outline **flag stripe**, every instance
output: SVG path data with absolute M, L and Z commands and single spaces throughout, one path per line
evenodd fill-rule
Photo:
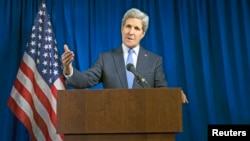
M 32 115 L 32 119 L 33 117 L 35 121 L 39 121 L 39 125 L 38 125 L 41 130 L 43 133 L 43 134 L 47 135 L 49 133 L 46 131 L 46 127 L 47 128 L 45 123 L 41 117 L 38 113 L 35 107 L 34 103 L 35 102 L 33 101 L 38 102 L 35 98 L 31 96 L 31 93 L 25 88 L 26 87 L 22 85 L 22 81 L 21 83 L 18 79 L 15 81 L 14 87 L 15 87 L 17 91 L 21 91 L 23 92 L 19 94 L 22 96 L 23 100 L 25 100 L 28 104 L 29 102 L 29 108 L 33 110 L 29 112 L 31 113 L 27 115 L 30 116 Z M 28 107 L 24 108 L 25 109 Z
M 54 85 L 54 89 L 52 88 L 51 88 L 53 93 L 55 93 L 55 97 L 57 97 L 57 96 L 56 93 L 57 95 L 57 90 L 64 90 L 65 89 L 61 89 L 65 87 L 66 83 L 64 83 L 64 77 L 62 76 L 60 77 L 55 81 Z M 54 90 L 55 88 L 56 90 Z
M 34 72 L 32 71 L 36 72 L 37 71 L 35 67 L 34 61 L 30 58 L 28 54 L 25 53 L 24 55 L 24 59 L 23 59 L 25 63 L 21 63 L 21 65 L 20 67 L 22 71 L 29 75 L 26 76 L 31 80 L 32 84 L 30 85 L 33 86 L 34 90 L 34 92 L 42 104 L 47 110 L 50 115 L 51 121 L 52 119 L 52 123 L 55 127 L 56 112 L 56 104 L 55 106 L 56 101 L 53 94 L 53 97 L 49 87 L 47 87 L 47 86 L 41 77 L 38 73 L 32 73 Z M 33 70 L 33 71 L 30 69 L 28 69 L 29 67 L 34 69 Z M 28 65 L 28 66 L 26 65 L 27 63 Z
M 56 104 L 56 98 L 55 100 L 56 96 L 56 92 L 54 93 L 51 92 L 50 87 L 48 87 L 48 86 L 39 73 L 33 73 L 39 71 L 36 69 L 36 65 L 33 59 L 25 52 L 24 55 L 23 60 L 27 65 L 24 67 L 22 67 L 23 71 L 26 72 L 25 68 L 26 69 L 27 69 L 27 72 L 29 78 L 33 78 L 33 76 L 35 77 L 34 82 L 35 80 L 38 85 L 39 83 L 39 86 L 45 88 L 41 90 L 44 92 L 44 93 L 46 97 L 52 105 L 53 110 L 56 111 L 56 107 L 55 102 Z M 26 68 L 31 68 L 33 69 L 28 69 Z M 62 89 L 62 84 L 61 87 Z
M 32 98 L 35 102 L 37 106 L 36 105 L 36 110 L 35 108 L 31 108 L 35 111 L 40 111 L 40 115 L 43 117 L 35 122 L 39 122 L 39 126 L 41 124 L 40 128 L 41 128 L 43 132 L 45 132 L 43 130 L 47 130 L 47 127 L 50 131 L 49 133 L 56 133 L 56 128 L 55 130 L 56 124 L 56 114 L 50 104 L 51 103 L 47 98 L 47 97 L 43 92 L 42 94 L 42 90 L 51 90 L 46 86 L 48 85 L 40 85 L 44 83 L 43 80 L 39 74 L 34 74 L 33 71 L 37 71 L 36 70 L 34 66 L 34 70 L 32 71 L 29 67 L 32 67 L 32 63 L 33 65 L 34 63 L 30 57 L 29 59 L 29 55 L 25 53 L 24 55 L 25 57 L 23 58 L 28 58 L 27 61 L 28 59 L 29 66 L 27 66 L 25 62 L 21 62 L 20 69 L 24 71 L 20 71 L 20 73 L 25 72 L 25 74 L 21 74 L 17 75 L 17 78 L 22 81 L 24 81 L 21 83 L 26 85 L 21 86 L 27 88 L 30 93 L 34 93 L 32 96 Z M 43 134 L 47 137 L 48 135 L 48 132 L 47 132 Z M 46 91 L 46 94 L 50 93 L 50 91 Z M 38 86 L 37 82 L 41 84 Z M 37 77 L 35 80 L 34 77 Z M 24 59 L 24 61 L 27 60 L 25 59 Z M 39 88 L 42 87 L 42 89 Z M 57 109 L 55 108 L 54 108 L 55 110 Z M 52 136 L 54 134 L 50 135 Z M 39 80 L 38 82 L 36 81 Z M 44 119 L 44 123 L 43 121 Z
M 52 140 L 51 139 L 48 135 L 49 135 L 49 133 L 47 129 L 47 125 L 45 124 L 49 124 L 51 123 L 46 123 L 44 122 L 48 122 L 46 118 L 48 118 L 47 117 L 43 115 L 47 114 L 47 113 L 40 101 L 38 100 L 37 95 L 31 93 L 35 93 L 33 88 L 31 87 L 32 85 L 29 79 L 29 78 L 26 77 L 25 74 L 24 75 L 20 69 L 19 75 L 17 75 L 17 79 L 14 85 L 14 87 L 18 90 L 16 91 L 21 91 L 23 92 L 19 94 L 30 104 L 31 109 L 33 112 L 32 116 L 29 118 L 33 119 L 34 117 L 34 122 L 36 122 L 37 123 L 39 127 L 42 131 L 44 135 L 44 136 L 48 136 L 47 138 L 48 140 Z M 38 112 L 36 111 L 40 111 L 40 115 Z M 36 103 L 36 105 L 33 104 Z M 23 85 L 24 84 L 26 85 Z
M 31 122 L 30 117 L 32 117 L 32 111 L 29 105 L 18 92 L 14 87 L 12 90 L 13 96 L 9 99 L 8 104 L 11 109 L 17 117 L 26 127 L 29 132 L 30 132 L 31 140 L 37 140 L 38 136 L 40 140 L 45 140 L 42 133 L 41 133 L 42 131 L 37 126 L 35 122 Z M 22 103 L 22 105 L 19 104 Z

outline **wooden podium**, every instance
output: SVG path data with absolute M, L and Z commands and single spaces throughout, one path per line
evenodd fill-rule
M 145 89 L 113 89 L 91 90 L 73 89 L 75 90 L 59 90 L 57 97 L 57 124 L 56 128 L 58 134 L 64 134 L 64 140 L 67 141 L 175 141 L 175 134 L 182 131 L 182 110 L 181 89 L 175 88 L 147 88 Z

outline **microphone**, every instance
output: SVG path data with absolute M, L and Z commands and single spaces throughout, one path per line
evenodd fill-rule
M 130 63 L 126 65 L 127 70 L 133 73 L 138 81 L 139 84 L 144 88 L 149 88 L 150 87 L 148 83 L 145 78 L 143 78 L 141 74 L 137 71 L 136 70 L 133 64 Z

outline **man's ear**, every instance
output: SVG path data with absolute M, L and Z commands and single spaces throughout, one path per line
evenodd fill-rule
M 143 39 L 146 33 L 144 31 L 142 37 Z

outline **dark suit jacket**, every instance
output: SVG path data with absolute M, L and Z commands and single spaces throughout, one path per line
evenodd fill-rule
M 73 73 L 71 77 L 67 79 L 68 83 L 72 85 L 75 88 L 87 88 L 98 84 L 102 82 L 104 88 L 128 88 L 127 84 L 126 71 L 123 54 L 122 47 L 118 47 L 118 48 L 100 55 L 95 64 L 89 69 L 83 72 L 81 72 L 74 68 Z M 136 70 L 141 73 L 141 74 L 147 81 L 152 88 L 161 87 L 167 87 L 167 83 L 163 69 L 162 62 L 162 57 L 159 56 L 147 50 L 142 47 L 140 47 L 137 61 Z M 142 86 L 138 84 L 137 80 L 134 80 L 133 88 L 142 88 Z

